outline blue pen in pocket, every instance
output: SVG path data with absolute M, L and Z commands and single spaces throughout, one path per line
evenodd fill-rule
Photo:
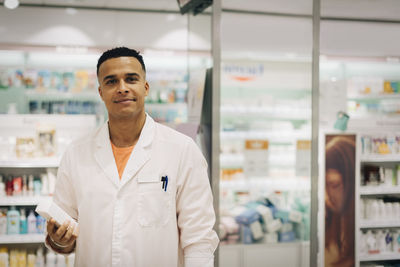
M 168 176 L 162 176 L 161 180 L 163 183 L 162 188 L 162 190 L 163 188 L 166 193 L 168 182 Z

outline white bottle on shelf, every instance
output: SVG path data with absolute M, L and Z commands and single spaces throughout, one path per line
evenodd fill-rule
M 35 267 L 45 267 L 45 262 L 43 254 L 43 249 L 41 245 L 37 250 L 36 255 L 36 262 Z
M 370 217 L 367 219 L 373 220 L 377 220 L 379 217 L 379 207 L 378 200 L 371 200 L 370 205 Z
M 34 177 L 31 173 L 31 175 L 29 175 L 28 182 L 28 194 L 29 196 L 33 196 L 34 192 Z
M 28 232 L 29 234 L 33 234 L 37 233 L 36 220 L 36 216 L 34 214 L 33 210 L 30 210 L 30 212 L 28 216 Z
M 49 195 L 48 177 L 47 174 L 41 174 L 42 187 L 41 188 L 41 194 L 42 196 L 46 196 Z
M 56 259 L 57 257 L 55 253 L 50 250 L 48 250 L 46 256 L 46 267 L 56 267 Z
M 27 175 L 23 175 L 22 178 L 23 185 L 22 186 L 22 196 L 27 196 L 28 194 L 28 180 Z
M 66 267 L 66 257 L 64 255 L 58 254 L 57 253 L 56 263 L 56 267 Z

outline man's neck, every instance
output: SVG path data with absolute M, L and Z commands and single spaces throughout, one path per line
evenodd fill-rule
M 109 118 L 108 126 L 109 128 L 109 133 L 111 141 L 115 146 L 120 147 L 125 147 L 132 146 L 136 145 L 145 122 L 146 118 L 146 114 L 144 113 L 136 117 L 137 118 L 121 119 Z

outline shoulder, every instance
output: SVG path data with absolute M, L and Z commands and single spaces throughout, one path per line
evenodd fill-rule
M 177 145 L 181 146 L 181 145 L 185 146 L 195 142 L 190 137 L 175 130 L 165 125 L 155 122 L 156 128 L 155 126 L 156 133 L 156 137 L 158 141 L 171 143 Z

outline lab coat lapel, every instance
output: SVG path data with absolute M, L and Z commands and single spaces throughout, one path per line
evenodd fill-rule
M 119 185 L 119 176 L 115 161 L 112 150 L 110 138 L 109 137 L 108 122 L 106 122 L 100 129 L 95 138 L 95 158 L 100 167 L 101 167 L 106 175 L 117 188 Z
M 140 135 L 139 139 L 132 152 L 125 168 L 121 181 L 121 186 L 122 186 L 132 179 L 136 174 L 149 160 L 151 156 L 151 145 L 154 138 L 155 132 L 155 122 L 150 116 L 146 114 L 146 120 Z

